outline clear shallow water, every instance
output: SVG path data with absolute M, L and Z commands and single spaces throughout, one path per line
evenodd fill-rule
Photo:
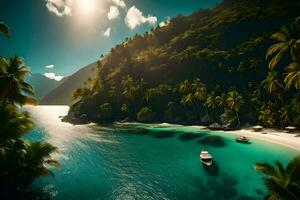
M 91 125 L 84 125 L 76 126 L 66 123 L 62 123 L 58 117 L 67 113 L 69 107 L 61 106 L 41 106 L 26 108 L 31 112 L 37 127 L 25 138 L 36 140 L 45 140 L 58 147 L 60 152 L 54 157 L 61 163 L 61 170 L 54 171 L 55 177 L 43 177 L 34 182 L 32 188 L 41 191 L 46 195 L 54 199 L 76 200 L 81 199 L 89 200 L 96 199 L 182 199 L 186 200 L 193 199 L 213 200 L 224 199 L 262 199 L 266 192 L 261 180 L 261 175 L 254 171 L 253 166 L 255 162 L 264 161 L 273 163 L 278 160 L 285 164 L 299 152 L 276 145 L 253 139 L 251 144 L 247 145 L 234 142 L 235 136 L 222 133 L 199 130 L 199 128 L 165 124 L 153 124 L 149 125 L 141 124 L 119 124 L 103 126 Z M 203 167 L 199 160 L 199 152 L 203 149 L 210 151 L 214 158 L 214 166 L 209 169 Z

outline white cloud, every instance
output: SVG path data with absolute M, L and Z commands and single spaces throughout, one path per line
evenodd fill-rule
M 60 17 L 65 16 L 71 16 L 72 14 L 71 8 L 70 6 L 72 2 L 72 0 L 46 0 L 46 6 L 49 11 L 54 13 L 58 16 Z
M 103 33 L 103 36 L 108 37 L 110 36 L 111 32 L 111 27 L 107 28 Z
M 50 69 L 54 68 L 54 65 L 49 65 L 45 66 L 45 68 Z
M 124 1 L 125 0 L 109 0 L 113 2 L 118 6 L 122 7 L 122 8 L 126 7 L 126 5 Z
M 107 18 L 110 20 L 114 19 L 118 17 L 120 13 L 118 8 L 115 6 L 111 6 L 110 9 L 109 13 L 107 14 Z
M 50 79 L 52 79 L 58 81 L 59 81 L 64 78 L 63 76 L 59 76 L 54 73 L 44 73 L 44 76 Z
M 163 27 L 169 24 L 170 22 L 170 17 L 167 17 L 167 20 L 163 21 L 159 23 L 159 27 Z
M 129 28 L 134 29 L 138 26 L 142 24 L 147 23 L 151 25 L 155 25 L 157 22 L 157 17 L 149 15 L 147 17 L 143 15 L 143 14 L 139 9 L 134 6 L 132 6 L 128 11 L 126 16 L 125 18 L 125 22 Z

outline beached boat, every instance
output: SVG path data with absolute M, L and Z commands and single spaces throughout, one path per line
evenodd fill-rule
M 203 164 L 207 166 L 211 166 L 212 164 L 212 158 L 211 153 L 210 155 L 208 151 L 201 151 L 200 155 L 200 159 Z
M 261 132 L 263 129 L 263 127 L 258 125 L 258 126 L 251 127 L 253 128 L 251 129 L 255 132 Z
M 290 133 L 295 132 L 297 128 L 292 126 L 287 126 L 289 127 L 285 127 L 285 132 Z
M 242 143 L 249 143 L 250 140 L 248 140 L 250 139 L 244 136 L 240 136 L 242 137 L 238 137 L 234 140 L 237 142 Z

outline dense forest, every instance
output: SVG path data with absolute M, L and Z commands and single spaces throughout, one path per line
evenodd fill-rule
M 300 36 L 299 15 L 300 1 L 269 0 L 237 1 L 225 0 L 211 9 L 201 10 L 189 16 L 178 16 L 174 18 L 165 26 L 155 28 L 143 35 L 137 35 L 132 38 L 128 38 L 121 44 L 112 49 L 108 55 L 102 55 L 97 68 L 97 77 L 74 92 L 74 102 L 65 120 L 75 123 L 79 123 L 91 121 L 105 123 L 120 120 L 137 120 L 143 122 L 156 122 L 161 121 L 174 123 L 193 124 L 209 124 L 213 122 L 218 122 L 230 127 L 236 127 L 242 124 L 254 124 L 259 123 L 267 127 L 282 127 L 290 125 L 300 126 L 300 77 L 299 72 Z

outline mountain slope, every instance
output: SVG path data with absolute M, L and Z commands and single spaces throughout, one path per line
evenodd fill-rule
M 172 19 L 168 25 L 163 27 L 158 27 L 150 33 L 146 33 L 142 36 L 138 35 L 116 46 L 105 58 L 99 71 L 98 81 L 104 84 L 96 90 L 92 89 L 90 95 L 85 95 L 80 102 L 71 108 L 70 113 L 75 118 L 85 113 L 90 119 L 99 117 L 99 106 L 104 105 L 103 110 L 109 110 L 106 103 L 110 103 L 116 119 L 124 118 L 124 111 L 132 110 L 129 117 L 135 118 L 138 111 L 147 105 L 158 114 L 157 119 L 163 119 L 168 103 L 174 102 L 181 116 L 193 115 L 194 109 L 199 109 L 199 105 L 188 107 L 182 104 L 182 100 L 187 97 L 179 92 L 170 92 L 159 99 L 155 99 L 150 102 L 141 95 L 134 96 L 136 86 L 141 79 L 147 84 L 142 85 L 142 89 L 152 89 L 157 90 L 163 84 L 167 84 L 176 90 L 179 83 L 185 80 L 192 81 L 198 78 L 206 85 L 208 91 L 212 91 L 219 95 L 223 94 L 234 88 L 244 95 L 247 100 L 244 113 L 242 117 L 245 120 L 253 121 L 257 114 L 250 101 L 254 86 L 260 87 L 262 81 L 267 75 L 267 61 L 265 57 L 268 48 L 273 42 L 270 35 L 280 30 L 283 25 L 287 25 L 299 16 L 300 1 L 272 0 L 225 0 L 213 9 L 201 10 L 188 16 L 178 16 Z M 128 89 L 124 83 L 124 78 L 133 89 Z M 112 90 L 115 98 L 110 98 Z M 188 113 L 188 109 L 192 110 Z
M 63 80 L 59 81 L 54 80 L 50 79 L 39 73 L 36 73 L 26 77 L 26 81 L 33 86 L 35 93 L 36 96 L 39 101 L 41 99 L 46 95 L 52 90 L 58 86 Z
M 45 96 L 40 102 L 40 104 L 45 105 L 67 105 L 71 104 L 71 98 L 74 91 L 81 86 L 87 81 L 89 77 L 93 77 L 93 68 L 95 68 L 97 64 L 96 63 L 92 63 L 76 72 L 72 75 L 68 77 L 57 87 Z

